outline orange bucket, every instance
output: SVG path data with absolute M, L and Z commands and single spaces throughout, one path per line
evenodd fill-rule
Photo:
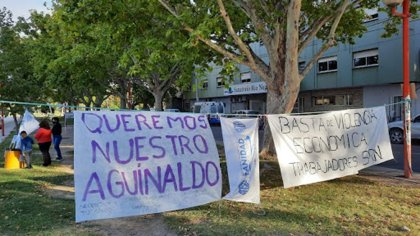
M 20 158 L 20 151 L 12 150 L 6 150 L 5 153 L 5 163 L 4 165 L 5 169 L 19 169 L 20 167 L 19 156 Z

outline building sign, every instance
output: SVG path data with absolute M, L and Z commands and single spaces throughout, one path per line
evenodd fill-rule
M 267 91 L 267 87 L 265 82 L 254 82 L 256 83 L 252 83 L 236 84 L 230 85 L 228 89 L 224 89 L 224 95 L 228 96 L 231 95 L 236 95 L 251 94 L 266 93 Z

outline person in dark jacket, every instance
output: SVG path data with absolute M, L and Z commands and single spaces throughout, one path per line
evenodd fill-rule
M 59 122 L 59 118 L 57 117 L 53 117 L 55 118 L 52 118 L 53 125 L 52 129 L 53 141 L 54 149 L 56 150 L 57 156 L 56 160 L 59 161 L 60 161 L 63 159 L 62 154 L 60 148 L 60 144 L 62 140 L 62 127 L 60 123 Z
M 50 126 L 48 120 L 42 120 L 39 125 L 40 128 L 38 130 L 34 136 L 38 143 L 40 151 L 41 151 L 43 158 L 43 166 L 47 166 L 51 164 L 51 157 L 49 151 L 51 144 L 52 139 L 51 138 L 51 131 Z

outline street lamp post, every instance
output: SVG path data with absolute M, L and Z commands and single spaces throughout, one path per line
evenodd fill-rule
M 391 7 L 391 11 L 392 15 L 402 18 L 403 24 L 403 45 L 402 49 L 403 53 L 403 88 L 404 110 L 404 120 L 403 124 L 404 128 L 404 175 L 407 179 L 412 177 L 411 149 L 411 106 L 410 87 L 409 68 L 410 70 L 409 61 L 409 21 L 410 15 L 409 11 L 410 7 L 410 0 L 382 0 L 387 6 Z M 396 11 L 396 7 L 401 4 L 402 2 L 403 8 L 402 13 Z

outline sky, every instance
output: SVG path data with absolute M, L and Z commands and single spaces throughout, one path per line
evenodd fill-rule
M 49 10 L 44 6 L 44 2 L 48 2 L 48 6 L 51 6 L 51 0 L 0 0 L 0 6 L 1 8 L 5 7 L 13 13 L 13 19 L 16 20 L 18 16 L 22 16 L 26 18 L 30 16 L 30 10 L 34 10 L 46 12 Z

